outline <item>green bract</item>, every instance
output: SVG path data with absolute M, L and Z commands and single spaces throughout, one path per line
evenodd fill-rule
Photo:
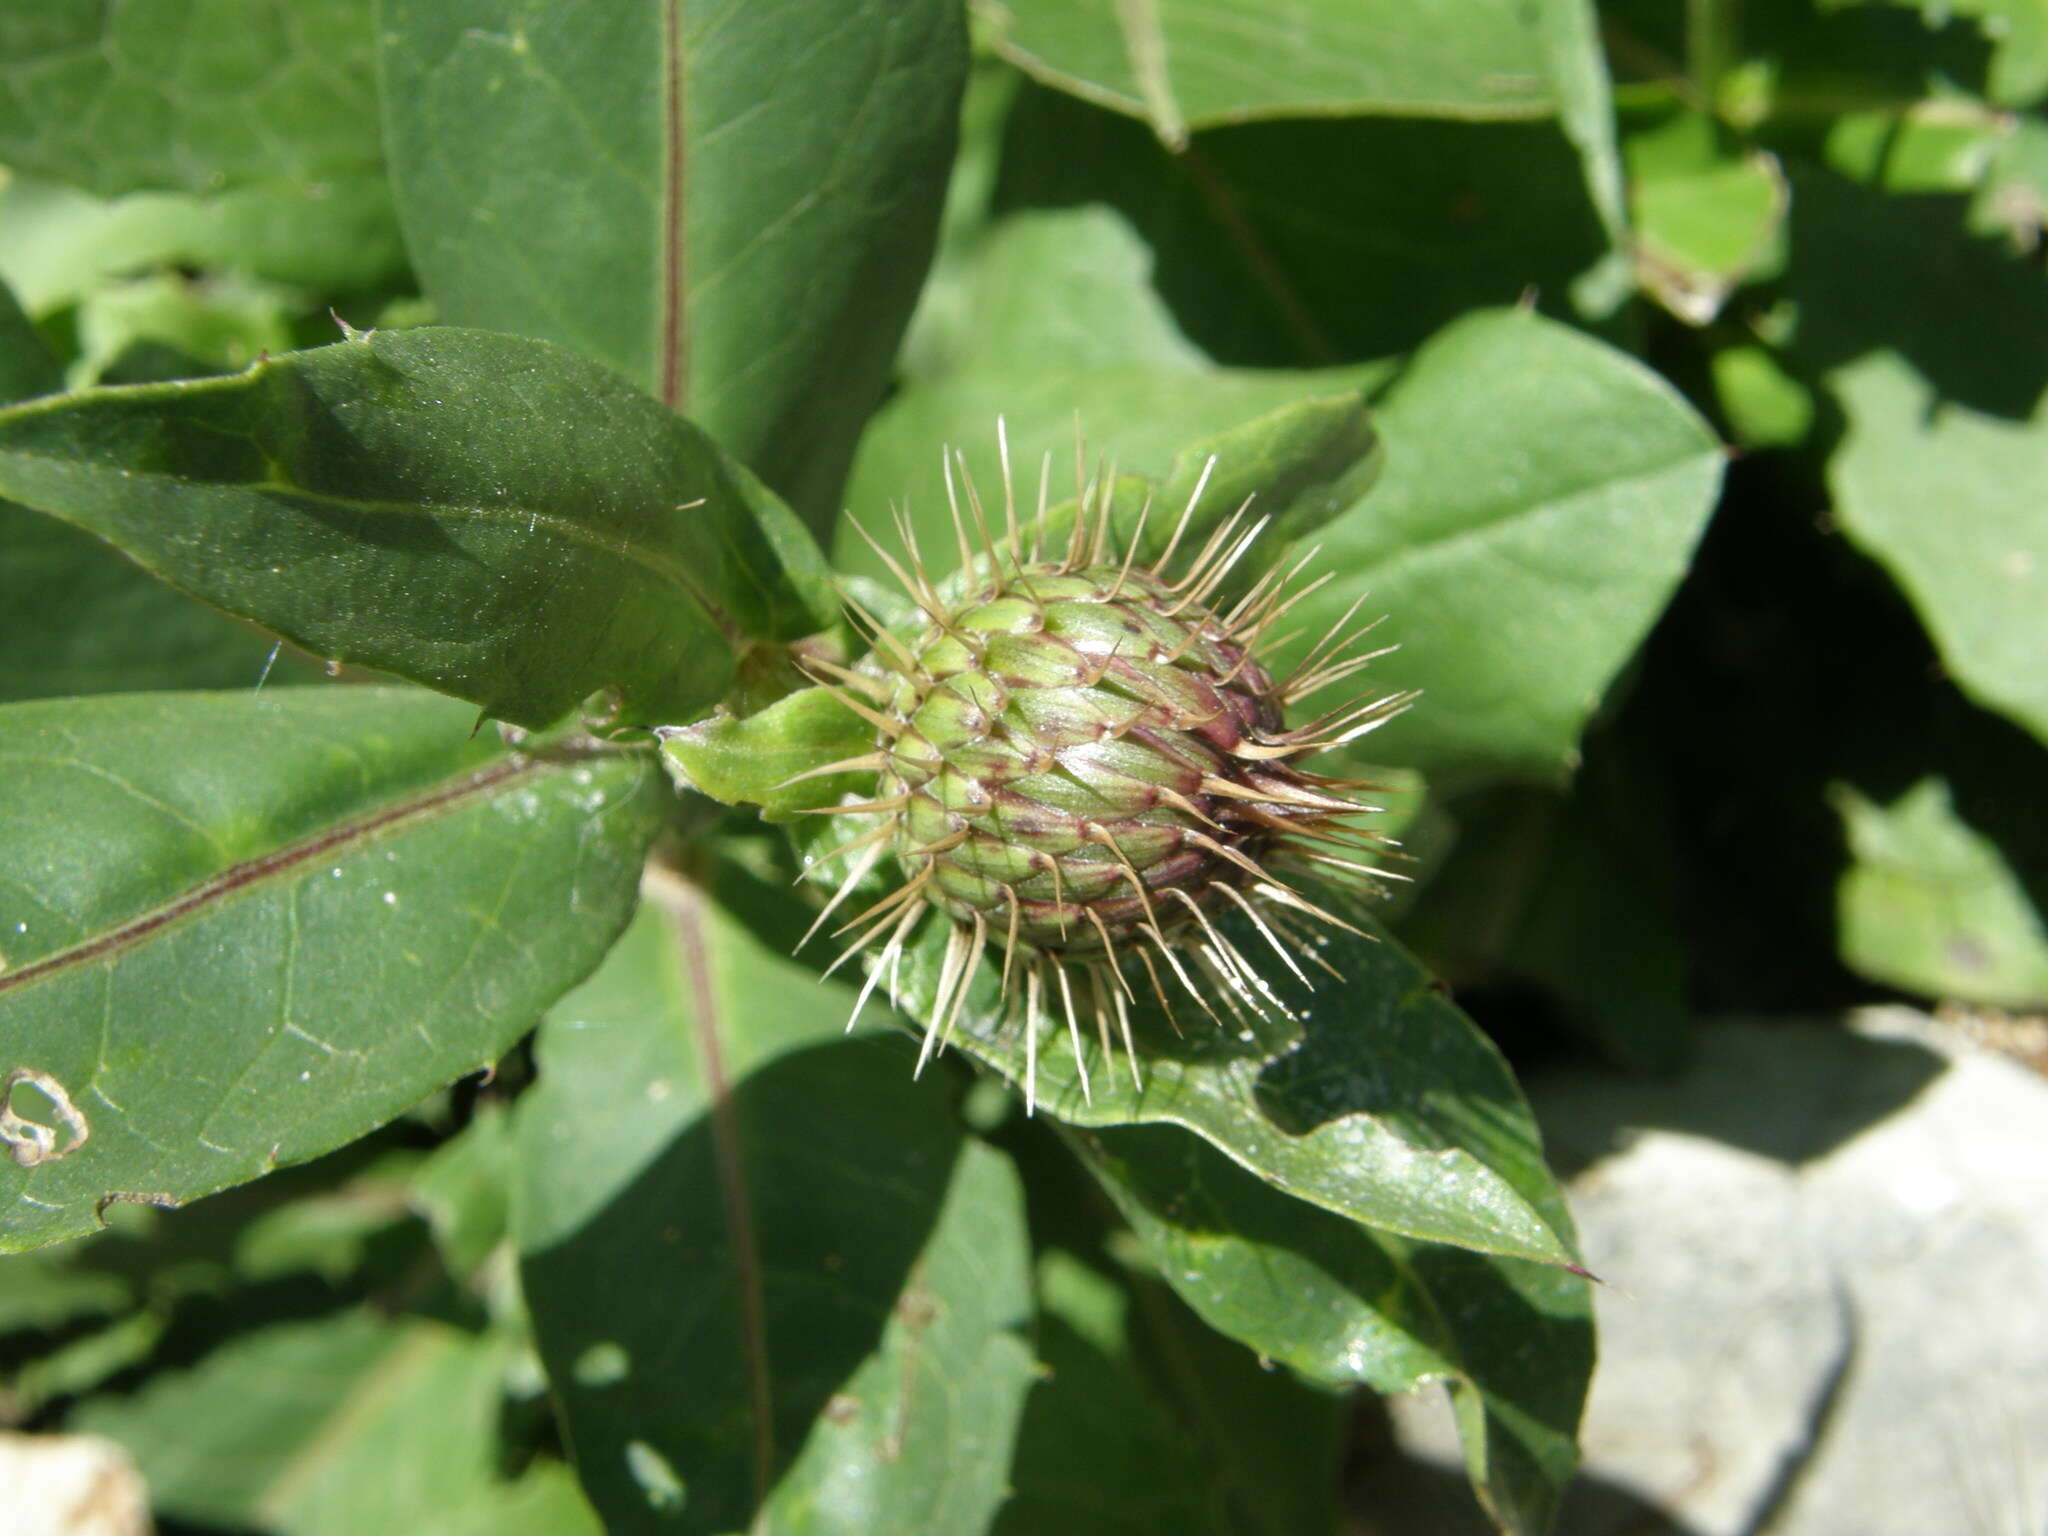
M 1407 695 L 1364 696 L 1300 728 L 1288 729 L 1287 707 L 1364 667 L 1348 613 L 1291 675 L 1277 681 L 1254 657 L 1262 637 L 1306 593 L 1289 590 L 1305 560 L 1227 601 L 1218 595 L 1262 525 L 1245 526 L 1245 508 L 1218 529 L 1177 578 L 1169 576 L 1180 533 L 1150 565 L 1137 564 L 1140 532 L 1121 556 L 1109 552 L 1108 492 L 1086 487 L 1064 552 L 1052 557 L 1014 536 L 973 556 L 961 524 L 962 572 L 934 585 L 910 542 L 908 564 L 891 562 L 924 619 L 908 637 L 874 625 L 875 648 L 858 669 L 826 668 L 877 733 L 873 755 L 821 769 L 874 768 L 876 796 L 832 810 L 876 823 L 839 851 L 858 855 L 834 907 L 883 856 L 892 854 L 906 882 L 849 925 L 883 944 L 868 986 L 888 972 L 921 916 L 933 908 L 954 926 L 925 1053 L 949 1031 L 992 936 L 1001 948 L 1004 997 L 1014 974 L 1023 973 L 1028 1098 L 1035 1094 L 1035 1049 L 1044 995 L 1055 989 L 1080 1052 L 1073 967 L 1106 1042 L 1112 1014 L 1136 1073 L 1129 1003 L 1144 982 L 1169 1012 L 1167 977 L 1207 1012 L 1215 999 L 1260 1013 L 1283 1005 L 1216 920 L 1237 912 L 1292 970 L 1313 951 L 1297 919 L 1340 922 L 1280 878 L 1291 867 L 1369 883 L 1383 872 L 1352 855 L 1380 853 L 1383 840 L 1347 824 L 1366 785 L 1305 772 L 1295 761 L 1368 732 L 1407 705 Z

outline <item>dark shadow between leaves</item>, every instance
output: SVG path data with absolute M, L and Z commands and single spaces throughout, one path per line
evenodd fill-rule
M 2035 271 L 1998 243 L 1968 228 L 1970 198 L 1961 195 L 1885 194 L 1819 167 L 1794 168 L 1787 268 L 1800 317 L 1794 353 L 1817 377 L 1877 350 L 1895 350 L 1925 378 L 1939 399 L 2016 422 L 2030 418 L 2048 382 L 2048 291 Z
M 1869 1038 L 1837 1024 L 1728 1022 L 1700 1029 L 1690 1069 L 1677 1078 L 1648 1080 L 1604 1072 L 1549 1073 L 1532 1078 L 1528 1087 L 1556 1167 L 1570 1176 L 1623 1147 L 1634 1133 L 1655 1128 L 1708 1138 L 1795 1165 L 1824 1156 L 1866 1129 L 1904 1109 L 1946 1069 L 1940 1054 L 1911 1042 Z
M 630 1184 L 572 1235 L 522 1260 L 544 1359 L 584 1485 L 611 1531 L 720 1532 L 747 1527 L 762 1493 L 786 1470 L 842 1385 L 876 1347 L 939 1213 L 961 1140 L 944 1101 L 912 1084 L 899 1053 L 857 1038 L 791 1054 L 753 1072 L 732 1092 L 731 1125 L 738 1166 L 723 1156 L 720 1133 L 708 1114 L 691 1123 L 650 1159 Z M 754 1406 L 769 1403 L 765 1433 Z

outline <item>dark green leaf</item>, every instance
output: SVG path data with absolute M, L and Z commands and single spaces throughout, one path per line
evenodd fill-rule
M 1289 1200 L 1199 1142 L 1156 1128 L 1076 1133 L 1081 1149 L 1167 1280 L 1209 1325 L 1315 1380 L 1336 1384 L 1363 1383 L 1383 1393 L 1408 1391 L 1438 1377 L 1450 1379 L 1474 1486 L 1506 1531 L 1540 1536 L 1576 1463 L 1576 1428 L 1592 1366 L 1591 1316 L 1587 1282 L 1557 1268 L 1410 1242 Z M 1538 1203 L 1559 1231 L 1570 1233 L 1569 1220 L 1553 1188 Z
M 91 1140 L 64 1158 L 0 1169 L 0 1250 L 30 1247 L 91 1230 L 103 1196 L 193 1199 L 349 1142 L 507 1048 L 560 992 L 588 971 L 623 925 L 663 795 L 651 765 L 636 757 L 580 762 L 517 757 L 473 734 L 470 710 L 419 691 L 337 687 L 270 694 L 160 695 L 19 704 L 0 710 L 0 754 L 10 791 L 0 802 L 0 1038 L 7 1040 L 4 1067 L 45 1073 L 89 1126 Z M 13 1093 L 14 1113 L 48 1126 L 60 1107 L 26 1084 Z
M 501 718 L 544 727 L 598 689 L 620 689 L 629 719 L 684 720 L 704 711 L 730 684 L 739 647 L 820 627 L 806 599 L 821 588 L 816 553 L 706 437 L 608 373 L 557 347 L 487 333 L 429 329 L 359 334 L 339 344 L 274 359 L 234 378 L 58 397 L 0 413 L 0 491 L 104 536 L 171 583 L 275 631 L 316 654 L 389 670 L 477 703 Z
M 1525 311 L 1497 311 L 1464 319 L 1431 342 L 1382 400 L 1375 419 L 1387 446 L 1387 472 L 1367 500 L 1317 533 L 1322 567 L 1340 574 L 1296 611 L 1303 638 L 1275 654 L 1282 670 L 1362 596 L 1369 612 L 1388 615 L 1380 635 L 1403 648 L 1373 669 L 1377 687 L 1422 689 L 1417 705 L 1371 738 L 1375 759 L 1422 768 L 1434 784 L 1480 777 L 1560 778 L 1575 764 L 1578 735 L 1683 576 L 1719 489 L 1723 455 L 1706 427 L 1671 386 L 1631 358 Z
M 1001 1496 L 1031 1362 L 1017 1329 L 1028 1305 L 1025 1239 L 1016 1178 L 1002 1157 L 962 1137 L 941 1094 L 911 1081 L 907 1057 L 869 1037 L 837 1042 L 852 996 L 765 948 L 691 889 L 664 884 L 604 968 L 552 1012 L 539 1038 L 540 1083 L 519 1111 L 521 1174 L 516 1211 L 525 1293 L 585 1486 L 611 1531 L 972 1533 L 984 1530 Z
M 296 652 L 275 651 L 271 640 L 164 585 L 89 534 L 39 513 L 0 502 L 0 702 L 49 697 L 190 688 L 270 687 L 316 680 L 319 674 Z
M 1844 821 L 1853 862 L 1838 888 L 1838 922 L 1843 962 L 1858 973 L 1923 996 L 2025 1009 L 2048 1006 L 2048 928 L 1997 846 L 1956 813 L 1946 782 L 1929 778 L 1885 808 L 1846 787 L 1838 787 L 1834 802 Z
M 386 1323 L 362 1310 L 245 1334 L 186 1372 L 161 1374 L 134 1397 L 94 1399 L 72 1416 L 71 1426 L 123 1443 L 140 1464 L 158 1512 L 188 1521 L 301 1536 L 357 1536 L 370 1531 L 413 1531 L 485 1491 L 493 1475 L 503 1358 L 500 1346 L 421 1319 Z
M 1391 1232 L 1555 1264 L 1571 1262 L 1569 1239 L 1539 1209 L 1554 1195 L 1533 1124 L 1508 1069 L 1494 1048 L 1394 942 L 1336 933 L 1316 951 L 1345 978 L 1341 985 L 1324 977 L 1313 994 L 1283 974 L 1257 934 L 1230 923 L 1238 949 L 1257 961 L 1286 1016 L 1264 1001 L 1262 1019 L 1233 997 L 1213 996 L 1214 1022 L 1182 994 L 1175 1000 L 1180 1032 L 1155 1009 L 1141 972 L 1135 982 L 1139 1086 L 1121 1055 L 1103 1051 L 1085 985 L 1077 989 L 1078 1065 L 1065 1037 L 1065 1013 L 1040 1044 L 1036 1104 L 1068 1124 L 1090 1128 L 1164 1122 L 1189 1129 L 1276 1187 L 1302 1200 Z M 1021 1086 L 1029 1072 L 1021 1001 L 999 1002 L 996 970 L 984 965 L 954 1028 L 960 1047 Z M 934 919 L 903 961 L 901 999 L 914 1016 L 924 1017 L 941 968 L 948 925 Z
M 96 0 L 43 0 L 0 7 L 0 159 L 27 172 L 78 184 L 106 196 L 143 187 L 212 192 L 226 185 L 265 181 L 312 182 L 373 168 L 380 162 L 369 6 L 365 0 L 168 0 L 144 6 L 106 5 Z
M 1339 1397 L 1309 1388 L 1212 1331 L 1154 1282 L 1119 1283 L 1061 1250 L 1049 1251 L 1040 1262 L 1038 1344 L 1047 1377 L 1027 1401 L 1011 1495 L 995 1527 L 997 1536 L 1144 1536 L 1169 1530 L 1179 1536 L 1313 1536 L 1334 1531 L 1343 1404 Z
M 63 388 L 62 370 L 20 305 L 9 285 L 0 281 L 0 406 Z
M 705 427 L 821 528 L 838 508 L 839 487 L 860 427 L 878 399 L 929 257 L 953 141 L 966 53 L 958 0 L 786 0 L 722 10 L 631 0 L 591 14 L 533 0 L 383 0 L 380 52 L 387 126 L 410 247 L 427 291 L 447 320 L 561 341 L 619 372 Z

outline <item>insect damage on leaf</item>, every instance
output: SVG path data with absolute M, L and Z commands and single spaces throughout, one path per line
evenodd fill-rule
M 1413 694 L 1365 692 L 1297 727 L 1287 725 L 1287 710 L 1358 673 L 1389 648 L 1362 652 L 1357 601 L 1287 677 L 1275 678 L 1257 659 L 1291 611 L 1329 578 L 1296 585 L 1315 549 L 1239 591 L 1225 585 L 1263 529 L 1248 500 L 1176 568 L 1208 475 L 1204 474 L 1159 555 L 1141 563 L 1149 499 L 1121 550 L 1113 548 L 1113 472 L 1079 480 L 1073 527 L 1048 547 L 1042 470 L 1036 522 L 1021 530 L 1006 437 L 998 424 L 1004 485 L 1000 539 L 959 454 L 946 459 L 959 570 L 935 582 L 906 515 L 895 513 L 901 558 L 869 539 L 917 607 L 918 624 L 893 630 L 856 602 L 850 612 L 873 649 L 853 668 L 812 660 L 813 674 L 874 729 L 874 750 L 810 773 L 873 772 L 875 794 L 820 811 L 869 824 L 827 856 L 851 861 L 811 932 L 815 934 L 884 858 L 894 858 L 904 883 L 834 931 L 854 936 L 831 968 L 873 951 L 854 1019 L 884 976 L 896 997 L 904 947 L 928 912 L 951 925 L 918 1066 L 946 1044 L 992 942 L 1000 947 L 1001 1004 L 1024 1029 L 1026 1105 L 1035 1108 L 1038 1039 L 1049 1018 L 1063 1016 L 1084 1094 L 1090 1093 L 1080 1020 L 1089 1015 L 1108 1058 L 1113 1024 L 1137 1083 L 1131 1005 L 1146 986 L 1172 1020 L 1175 991 L 1218 1020 L 1214 999 L 1239 1018 L 1286 1010 L 1255 964 L 1217 924 L 1234 911 L 1305 985 L 1304 960 L 1328 970 L 1309 934 L 1314 923 L 1350 928 L 1284 877 L 1299 873 L 1367 890 L 1394 875 L 1379 866 L 1389 841 L 1355 824 L 1370 784 L 1308 772 L 1301 760 L 1357 739 L 1408 707 Z
M 90 1137 L 89 1124 L 62 1084 L 48 1074 L 28 1068 L 15 1068 L 0 1080 L 0 1144 L 4 1144 L 13 1163 L 26 1170 L 44 1163 L 59 1160 L 78 1150 Z M 14 1106 L 16 1089 L 24 1085 L 32 1087 L 46 1099 L 54 1126 L 23 1117 Z M 60 1140 L 59 1129 L 68 1134 L 69 1140 Z

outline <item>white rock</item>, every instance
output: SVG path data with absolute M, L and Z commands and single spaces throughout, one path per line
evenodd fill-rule
M 140 1473 L 124 1449 L 110 1440 L 84 1435 L 29 1435 L 0 1432 L 0 1530 L 11 1536 L 148 1536 L 152 1529 L 147 1492 Z
M 2044 1536 L 2048 1531 L 2048 1081 L 2011 1060 L 1970 1047 L 1925 1017 L 1895 1008 L 1858 1014 L 1852 1025 L 1729 1025 L 1704 1028 L 1693 1069 L 1671 1084 L 1582 1075 L 1531 1084 L 1550 1146 L 1562 1168 L 1583 1163 L 1570 1188 L 1588 1265 L 1608 1283 L 1597 1296 L 1601 1361 L 1583 1431 L 1588 1470 L 1560 1517 L 1557 1536 L 1620 1536 L 1659 1510 L 1693 1536 Z M 1452 1461 L 1456 1447 L 1435 1403 L 1404 1399 L 1393 1406 L 1401 1440 L 1428 1461 Z

